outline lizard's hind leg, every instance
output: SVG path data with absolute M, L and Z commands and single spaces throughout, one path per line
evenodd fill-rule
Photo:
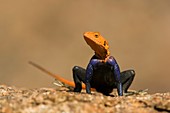
M 135 76 L 135 71 L 133 70 L 128 70 L 121 72 L 120 79 L 121 77 L 121 81 L 123 85 L 123 90 L 126 94 L 127 92 L 127 91 L 131 84 Z
M 82 82 L 85 83 L 85 79 L 86 71 L 84 68 L 78 66 L 74 66 L 72 70 L 73 72 L 73 77 L 75 85 L 74 92 L 81 92 L 82 88 Z

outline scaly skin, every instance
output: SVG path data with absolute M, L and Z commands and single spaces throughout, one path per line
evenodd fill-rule
M 131 84 L 133 80 L 135 75 L 135 71 L 133 70 L 128 70 L 121 72 L 120 71 L 119 66 L 113 56 L 110 56 L 109 47 L 107 40 L 101 36 L 99 32 L 85 32 L 84 34 L 84 38 L 88 45 L 94 50 L 95 54 L 90 60 L 88 65 L 86 69 L 83 68 L 78 66 L 74 66 L 73 69 L 73 75 L 74 83 L 63 78 L 48 71 L 43 68 L 32 62 L 29 63 L 36 67 L 50 75 L 56 79 L 64 83 L 65 84 L 75 87 L 74 90 L 76 92 L 81 92 L 82 87 L 83 89 L 85 88 L 87 93 L 91 94 L 91 90 L 96 89 L 97 91 L 102 93 L 106 95 L 110 95 L 108 94 L 111 93 L 114 88 L 117 88 L 118 94 L 119 96 L 123 96 L 124 91 L 126 93 Z

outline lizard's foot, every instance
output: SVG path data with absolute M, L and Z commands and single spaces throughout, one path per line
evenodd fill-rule
M 79 85 L 78 85 L 74 88 L 74 92 L 81 92 L 82 88 L 81 84 Z
M 81 90 L 76 88 L 74 88 L 74 92 L 81 92 Z
M 132 90 L 125 92 L 124 91 L 124 96 L 139 95 L 144 95 L 148 93 L 148 91 L 147 93 L 148 89 L 143 89 L 145 90 L 140 90 L 138 91 Z

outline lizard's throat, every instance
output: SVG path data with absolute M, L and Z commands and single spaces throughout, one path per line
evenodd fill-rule
M 96 55 L 99 59 L 104 60 L 110 55 L 110 52 L 108 50 L 106 54 L 98 54 L 96 51 L 95 53 L 95 57 Z

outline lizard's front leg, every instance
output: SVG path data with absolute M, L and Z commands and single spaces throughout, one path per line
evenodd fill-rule
M 85 79 L 86 89 L 86 93 L 91 94 L 91 89 L 90 91 L 91 86 L 90 82 L 92 78 L 94 69 L 95 68 L 97 64 L 102 62 L 102 60 L 96 59 L 91 59 L 86 69 L 86 75 Z
M 117 88 L 118 94 L 119 96 L 123 96 L 123 88 L 120 76 L 120 70 L 118 65 L 115 59 L 113 58 L 115 57 L 110 56 L 107 60 L 107 62 L 106 63 L 110 65 L 111 65 L 114 75 L 114 77 L 116 81 Z

